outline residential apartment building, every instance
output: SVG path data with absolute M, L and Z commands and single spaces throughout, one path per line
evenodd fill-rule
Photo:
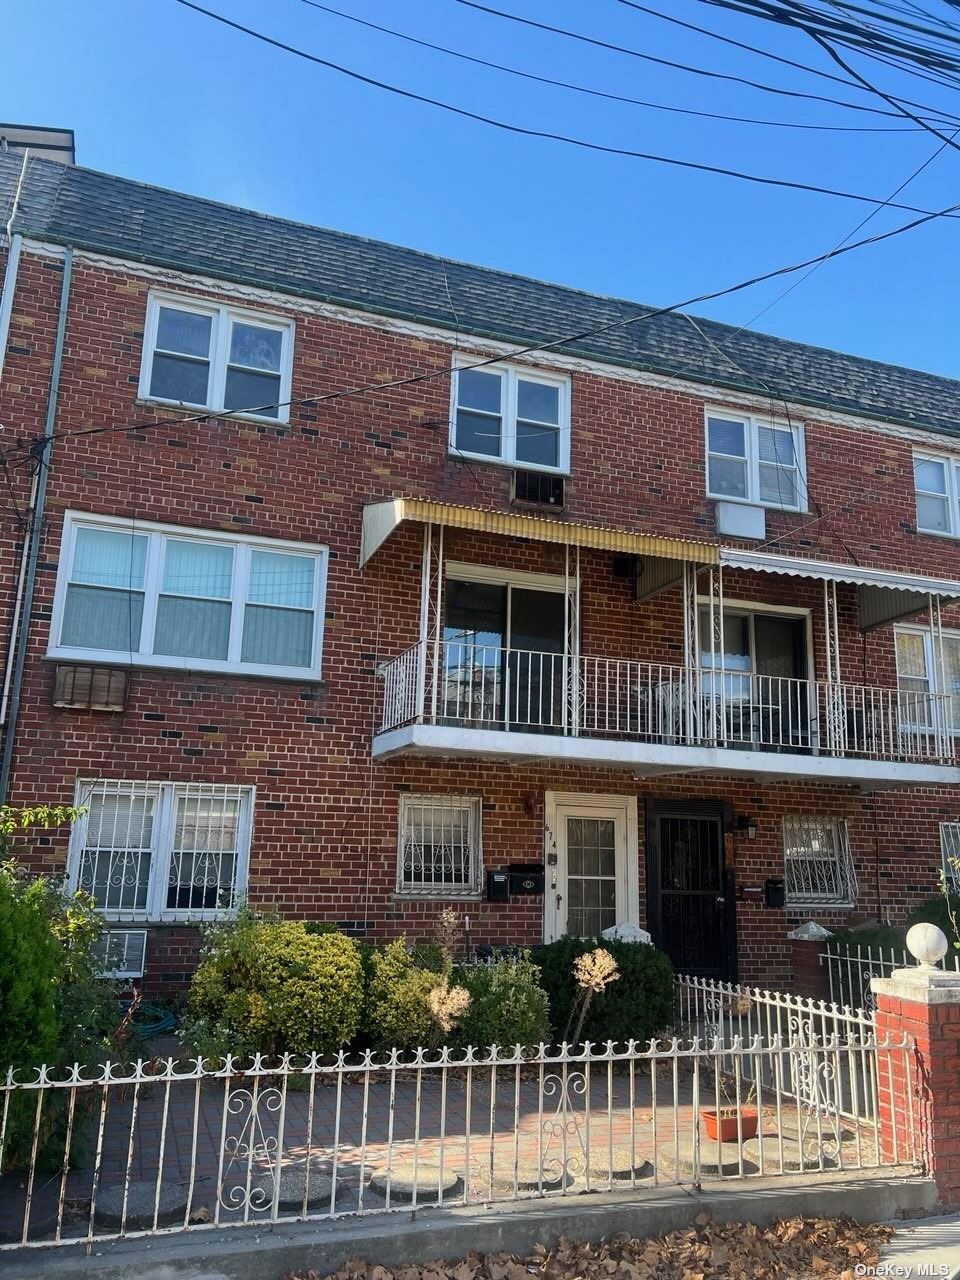
M 3 292 L 0 308 L 0 623 L 5 665 L 1 786 L 9 803 L 78 803 L 85 811 L 71 830 L 34 839 L 25 856 L 91 891 L 112 924 L 111 966 L 154 987 L 181 981 L 196 959 L 200 925 L 248 900 L 284 915 L 334 922 L 366 939 L 426 936 L 439 909 L 455 905 L 473 946 L 526 943 L 628 923 L 647 928 L 683 970 L 773 985 L 789 981 L 786 933 L 799 923 L 898 918 L 937 890 L 943 859 L 960 832 L 956 730 L 960 722 L 960 383 L 257 214 L 38 158 L 0 153 Z

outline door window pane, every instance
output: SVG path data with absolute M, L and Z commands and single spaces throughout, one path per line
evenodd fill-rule
M 616 825 L 613 819 L 567 818 L 567 932 L 573 937 L 597 937 L 606 929 L 617 923 L 616 900 Z
M 929 694 L 930 688 L 927 647 L 923 635 L 918 633 L 896 632 L 896 652 L 899 694 L 898 699 L 900 715 L 904 723 L 921 726 L 932 724 L 932 711 Z

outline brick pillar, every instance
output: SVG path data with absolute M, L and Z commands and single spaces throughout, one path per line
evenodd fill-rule
M 889 978 L 871 980 L 876 1000 L 876 1030 L 878 1042 L 888 1035 L 895 1040 L 906 1034 L 916 1046 L 910 1055 L 881 1053 L 878 1072 L 880 1133 L 883 1161 L 918 1159 L 937 1185 L 939 1201 L 944 1208 L 960 1208 L 960 973 L 940 971 L 924 961 L 938 960 L 947 950 L 946 938 L 934 925 L 922 925 L 910 930 L 907 943 L 920 964 L 914 968 L 896 970 Z M 910 1126 L 903 1120 L 914 1109 L 917 1151 L 909 1151 Z

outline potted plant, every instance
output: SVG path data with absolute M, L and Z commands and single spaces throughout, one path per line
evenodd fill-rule
M 757 1136 L 760 1119 L 758 1109 L 752 1105 L 756 1094 L 755 1082 L 751 1084 L 745 1099 L 741 1102 L 739 1097 L 731 1097 L 729 1077 L 721 1074 L 719 1078 L 720 1091 L 725 1104 L 712 1109 L 701 1108 L 700 1116 L 708 1140 L 724 1142 L 746 1141 Z

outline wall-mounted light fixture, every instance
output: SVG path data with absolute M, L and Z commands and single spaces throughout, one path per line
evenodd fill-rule
M 756 821 L 754 818 L 746 815 L 739 815 L 736 820 L 736 828 L 739 833 L 745 835 L 751 840 L 755 838 L 757 830 Z

